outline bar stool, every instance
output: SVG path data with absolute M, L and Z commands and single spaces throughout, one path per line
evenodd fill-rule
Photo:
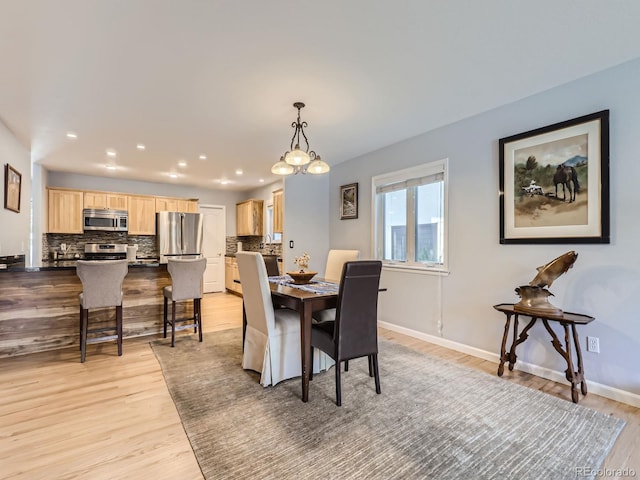
M 164 306 L 163 337 L 166 338 L 167 334 L 167 325 L 171 324 L 171 347 L 174 347 L 175 339 L 176 322 L 193 321 L 193 323 L 181 326 L 179 330 L 187 328 L 194 327 L 194 333 L 199 333 L 199 341 L 202 342 L 202 324 L 201 313 L 202 279 L 206 266 L 206 258 L 200 258 L 198 259 L 169 259 L 167 268 L 172 280 L 172 285 L 163 288 Z M 188 318 L 176 319 L 176 302 L 193 299 L 193 308 L 194 316 Z M 170 298 L 172 302 L 172 311 L 171 320 L 168 319 L 168 301 Z
M 123 296 L 122 289 L 123 281 L 128 272 L 127 260 L 89 261 L 77 260 L 76 274 L 82 282 L 83 291 L 79 294 L 80 312 L 80 339 L 81 363 L 85 363 L 87 343 L 94 343 L 117 339 L 118 355 L 122 356 L 122 340 L 123 334 L 122 315 L 122 306 Z M 88 328 L 89 309 L 103 308 L 116 306 L 116 327 Z M 88 334 L 105 332 L 105 331 L 115 330 L 116 334 L 88 339 Z

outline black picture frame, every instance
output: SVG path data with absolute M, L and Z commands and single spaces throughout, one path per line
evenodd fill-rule
M 7 163 L 5 166 L 4 199 L 4 208 L 18 213 L 20 212 L 21 200 L 21 180 L 22 176 L 21 173 Z
M 609 109 L 504 138 L 499 139 L 499 170 L 500 244 L 563 244 L 610 243 L 609 142 Z
M 352 183 L 340 187 L 340 220 L 351 219 L 358 219 L 358 183 Z

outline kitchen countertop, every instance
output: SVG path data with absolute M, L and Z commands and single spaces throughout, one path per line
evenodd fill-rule
M 0 274 L 3 272 L 34 272 L 43 271 L 66 270 L 76 269 L 77 261 L 76 259 L 69 259 L 67 260 L 43 261 L 41 266 L 26 267 L 22 266 L 18 267 L 9 267 L 4 269 L 0 269 Z M 130 262 L 128 265 L 133 268 L 144 267 L 159 267 L 160 265 L 158 259 L 138 259 L 134 262 Z

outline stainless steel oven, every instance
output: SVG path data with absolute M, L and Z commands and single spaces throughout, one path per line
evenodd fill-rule
M 106 231 L 128 231 L 128 212 L 120 210 L 85 209 L 84 209 L 83 212 L 83 227 L 85 231 L 97 230 Z

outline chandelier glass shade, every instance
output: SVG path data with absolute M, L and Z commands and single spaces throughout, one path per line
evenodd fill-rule
M 302 173 L 319 174 L 327 173 L 330 169 L 329 165 L 323 161 L 319 155 L 314 151 L 309 149 L 309 143 L 304 130 L 307 126 L 307 122 L 301 122 L 300 117 L 300 110 L 306 105 L 301 102 L 297 102 L 292 105 L 298 110 L 297 120 L 291 124 L 294 131 L 289 150 L 272 166 L 271 172 L 280 175 L 286 175 Z M 301 135 L 306 148 L 301 148 L 300 141 Z

